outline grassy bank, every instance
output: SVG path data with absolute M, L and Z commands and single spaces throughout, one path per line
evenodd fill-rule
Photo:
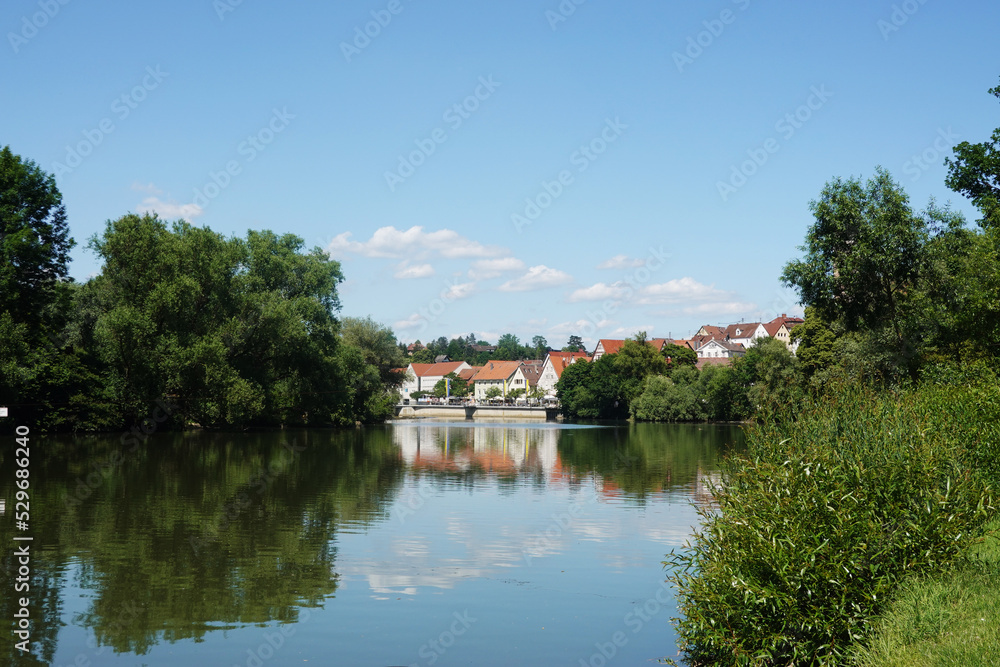
M 991 667 L 1000 664 L 1000 598 L 996 595 L 1000 587 L 1000 521 L 994 521 L 988 528 L 987 535 L 982 542 L 974 546 L 970 560 L 949 571 L 907 582 L 902 585 L 898 596 L 888 607 L 879 621 L 873 638 L 867 647 L 858 651 L 857 663 L 865 667 L 926 667 L 930 665 L 961 665 L 971 667 Z
M 722 484 L 715 493 L 718 509 L 706 511 L 704 524 L 687 549 L 671 557 L 683 615 L 676 623 L 683 653 L 691 665 L 854 664 L 858 647 L 873 639 L 881 615 L 900 592 L 902 583 L 936 575 L 963 562 L 995 516 L 992 486 L 997 478 L 1000 393 L 993 384 L 971 387 L 929 386 L 883 393 L 851 386 L 809 405 L 793 420 L 779 417 L 749 429 L 747 451 L 726 461 Z

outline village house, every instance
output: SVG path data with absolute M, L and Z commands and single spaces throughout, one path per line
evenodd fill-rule
M 528 389 L 528 381 L 522 370 L 522 363 L 518 361 L 488 361 L 472 378 L 475 400 L 480 401 L 485 401 L 487 392 L 493 387 L 500 388 L 503 397 L 507 397 L 509 393 L 517 389 L 522 389 L 526 393 Z
M 618 353 L 626 341 L 623 339 L 600 339 L 595 348 L 594 352 L 591 356 L 594 363 L 602 356 L 606 354 L 613 354 Z M 646 340 L 647 344 L 653 347 L 659 353 L 669 343 L 674 342 L 667 339 L 657 338 Z
M 576 361 L 590 361 L 591 357 L 585 352 L 549 352 L 544 360 L 537 386 L 544 390 L 546 396 L 555 396 L 556 392 L 555 386 L 561 376 L 564 369 Z
M 431 364 L 421 363 L 411 363 L 407 368 L 406 379 L 401 387 L 401 396 L 403 400 L 409 399 L 414 392 L 431 392 L 435 385 L 447 375 L 451 373 L 458 373 L 472 368 L 467 362 L 461 361 L 459 362 L 448 362 Z

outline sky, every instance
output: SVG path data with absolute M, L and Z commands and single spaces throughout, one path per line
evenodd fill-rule
M 877 165 L 888 169 L 919 211 L 933 198 L 976 220 L 975 209 L 945 186 L 945 159 L 958 141 L 983 142 L 1000 123 L 1000 104 L 986 92 L 1000 79 L 1000 3 L 988 2 L 846 0 L 835 3 L 765 3 L 758 0 L 716 0 L 698 3 L 590 0 L 506 0 L 502 2 L 399 0 L 264 3 L 259 0 L 178 0 L 168 3 L 117 3 L 74 0 L 7 0 L 0 11 L 1 143 L 56 177 L 75 241 L 69 274 L 83 282 L 102 268 L 86 241 L 127 212 L 149 212 L 240 237 L 253 228 L 293 234 L 342 263 L 341 316 L 370 317 L 391 327 L 402 342 L 469 335 L 492 342 L 509 332 L 526 342 L 540 334 L 556 349 L 578 334 L 589 344 L 645 331 L 650 337 L 688 337 L 700 327 L 803 313 L 796 294 L 779 282 L 783 265 L 798 256 L 812 218 L 809 205 L 832 178 L 871 177 Z

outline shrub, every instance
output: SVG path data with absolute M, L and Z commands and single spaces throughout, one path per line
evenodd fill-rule
M 868 389 L 843 388 L 831 398 L 808 404 L 795 421 L 777 418 L 748 429 L 748 450 L 726 462 L 721 485 L 713 491 L 718 508 L 702 510 L 704 523 L 685 552 L 670 554 L 683 617 L 676 620 L 682 650 L 695 665 L 802 664 L 846 664 L 850 644 L 869 635 L 874 619 L 904 577 L 936 570 L 954 562 L 977 536 L 992 510 L 986 477 L 968 464 L 988 451 L 995 457 L 997 444 L 976 426 L 977 419 L 997 420 L 997 402 L 977 403 L 975 388 L 929 387 L 881 396 Z

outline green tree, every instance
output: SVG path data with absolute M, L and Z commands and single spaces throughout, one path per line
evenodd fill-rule
M 663 348 L 661 352 L 663 357 L 667 360 L 670 370 L 685 366 L 689 366 L 694 367 L 697 363 L 697 355 L 694 351 L 687 347 L 678 345 L 671 343 L 667 343 Z
M 562 351 L 575 352 L 584 351 L 585 349 L 583 339 L 577 335 L 571 335 L 569 338 L 566 346 L 562 348 Z
M 805 258 L 789 262 L 784 269 L 781 281 L 798 289 L 802 304 L 814 307 L 825 321 L 842 323 L 847 331 L 891 331 L 891 336 L 885 336 L 900 368 L 912 372 L 915 363 L 914 340 L 905 322 L 910 315 L 911 299 L 926 256 L 924 251 L 929 238 L 927 218 L 913 214 L 906 195 L 885 170 L 878 168 L 875 176 L 866 183 L 854 178 L 846 180 L 836 179 L 825 186 L 819 199 L 810 203 L 815 220 L 806 237 Z
M 69 236 L 65 208 L 53 176 L 44 172 L 33 162 L 15 155 L 7 145 L 0 152 L 0 313 L 9 313 L 14 322 L 27 324 L 31 334 L 40 333 L 44 308 L 58 299 L 57 290 L 60 281 L 66 278 L 69 253 L 75 243 Z
M 815 307 L 806 306 L 804 322 L 793 329 L 790 335 L 791 341 L 799 343 L 796 353 L 806 374 L 811 377 L 818 372 L 828 371 L 833 368 L 837 361 L 835 354 L 835 343 L 837 338 L 830 325 L 824 321 Z
M 1000 228 L 1000 128 L 996 128 L 989 141 L 974 144 L 964 141 L 960 143 L 953 149 L 954 159 L 946 158 L 945 163 L 949 169 L 946 183 L 949 188 L 966 196 L 977 206 L 983 216 L 979 223 L 983 228 Z M 987 91 L 1000 99 L 1000 85 Z
M 498 360 L 518 360 L 523 358 L 522 349 L 518 337 L 511 333 L 500 336 L 496 350 L 492 358 Z
M 433 394 L 435 397 L 442 398 L 448 395 L 455 397 L 463 397 L 468 395 L 469 391 L 468 382 L 454 373 L 450 373 L 437 382 L 433 388 Z M 450 391 L 446 385 L 450 383 Z
M 391 410 L 392 398 L 385 389 L 394 360 L 394 340 L 388 331 L 364 320 L 355 321 L 347 335 L 360 346 L 345 343 L 339 335 L 337 286 L 342 279 L 339 265 L 318 248 L 305 252 L 301 238 L 251 230 L 244 239 L 227 239 L 209 230 L 178 221 L 170 228 L 155 216 L 128 215 L 109 223 L 103 235 L 93 237 L 89 246 L 105 261 L 101 274 L 86 285 L 87 298 L 97 311 L 88 332 L 106 369 L 104 385 L 123 422 L 145 417 L 154 401 L 168 395 L 193 422 L 212 427 L 260 424 L 342 424 L 383 419 Z
M 341 322 L 341 336 L 344 342 L 360 351 L 365 362 L 375 367 L 378 371 L 381 382 L 387 387 L 394 388 L 402 384 L 404 378 L 397 370 L 406 366 L 407 362 L 400 349 L 393 331 L 389 328 L 376 322 L 369 317 L 363 318 L 345 317 Z
M 498 386 L 493 386 L 486 390 L 484 395 L 487 400 L 491 400 L 503 397 L 503 392 Z
M 537 335 L 532 338 L 532 346 L 534 353 L 534 359 L 543 359 L 548 349 L 548 344 L 546 338 L 540 335 Z

